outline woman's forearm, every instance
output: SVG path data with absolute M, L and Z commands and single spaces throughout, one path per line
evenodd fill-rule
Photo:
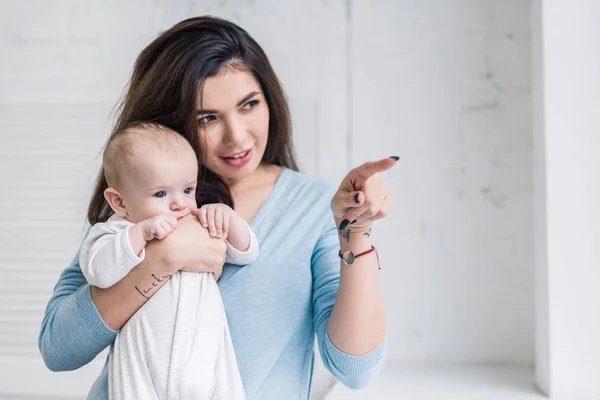
M 364 355 L 379 345 L 383 339 L 386 330 L 385 315 L 377 277 L 377 267 L 375 254 L 372 253 L 355 259 L 354 263 L 350 267 L 340 262 L 341 269 L 339 287 L 334 306 L 328 324 L 328 332 L 331 342 L 339 349 L 348 354 L 357 356 Z M 346 230 L 340 239 L 341 252 L 350 250 L 356 254 L 371 249 L 370 232 L 358 233 L 350 232 Z
M 152 243 L 146 247 L 146 256 L 144 260 L 130 271 L 123 279 L 107 289 L 91 288 L 91 297 L 102 318 L 108 327 L 114 330 L 119 330 L 141 306 L 158 291 L 176 270 L 168 267 L 166 263 L 154 254 Z
M 224 240 L 218 240 L 210 237 L 207 230 L 201 226 L 196 216 L 191 214 L 178 221 L 177 229 L 163 240 L 151 240 L 145 248 L 145 260 L 136 266 L 119 282 L 107 289 L 91 288 L 91 298 L 107 326 L 114 330 L 119 330 L 139 308 L 162 287 L 172 274 L 180 270 L 191 272 L 213 272 L 219 276 L 225 259 L 226 246 Z
M 90 289 L 79 267 L 79 254 L 77 254 L 69 267 L 63 271 L 56 285 L 52 296 L 48 303 L 41 326 L 38 344 L 43 359 L 48 368 L 53 371 L 67 371 L 79 368 L 91 361 L 114 340 L 115 332 L 108 329 L 98 315 L 90 298 Z

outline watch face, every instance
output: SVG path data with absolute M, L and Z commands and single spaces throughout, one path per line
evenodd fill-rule
M 351 251 L 345 251 L 343 254 L 343 260 L 346 265 L 350 265 L 353 264 L 355 257 L 354 258 L 354 253 Z

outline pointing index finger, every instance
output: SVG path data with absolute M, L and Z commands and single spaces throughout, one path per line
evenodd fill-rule
M 398 156 L 393 156 L 377 161 L 367 162 L 354 169 L 352 172 L 354 176 L 353 177 L 353 181 L 360 181 L 361 185 L 375 174 L 386 171 L 391 168 L 395 165 L 399 158 Z M 360 187 L 355 187 L 356 189 L 360 189 Z

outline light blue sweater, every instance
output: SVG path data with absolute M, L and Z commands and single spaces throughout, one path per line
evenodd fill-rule
M 248 399 L 308 399 L 313 371 L 315 334 L 325 366 L 337 379 L 350 388 L 362 388 L 382 367 L 386 352 L 386 341 L 364 356 L 356 357 L 344 353 L 334 346 L 327 335 L 327 326 L 338 288 L 340 263 L 338 255 L 339 242 L 329 204 L 335 189 L 332 185 L 285 168 L 270 194 L 250 224 L 260 243 L 260 255 L 255 263 L 243 267 L 226 265 L 218 283 L 224 303 L 245 392 Z M 47 307 L 39 338 L 39 348 L 46 364 L 52 371 L 63 371 L 76 369 L 91 361 L 101 351 L 112 343 L 117 333 L 104 324 L 90 297 L 90 288 L 81 272 L 77 256 L 69 267 L 62 273 Z M 106 366 L 90 391 L 89 400 L 107 400 L 108 374 Z

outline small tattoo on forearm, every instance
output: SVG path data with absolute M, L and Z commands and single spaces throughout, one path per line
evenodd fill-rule
M 340 235 L 348 241 L 350 240 L 350 237 L 351 233 L 350 229 L 343 229 L 345 230 L 340 230 Z
M 148 297 L 141 292 L 143 291 L 139 291 L 141 290 L 136 286 L 135 288 L 138 292 L 138 293 L 147 299 L 149 299 L 149 297 Z
M 371 227 L 367 232 L 364 233 L 364 236 L 370 237 L 372 232 L 372 231 Z
M 155 280 L 159 282 L 163 282 L 163 281 L 171 276 L 172 275 L 165 275 L 161 277 L 164 279 L 157 278 L 153 273 L 152 276 Z
M 147 294 L 153 290 L 158 286 L 157 282 L 160 283 L 167 279 L 171 277 L 171 275 L 164 275 L 159 278 L 154 274 L 152 274 L 152 278 L 156 281 L 151 283 L 153 284 L 147 289 L 141 289 L 136 286 L 135 287 L 139 294 L 143 296 L 144 298 L 148 299 L 151 298 L 145 295 Z

